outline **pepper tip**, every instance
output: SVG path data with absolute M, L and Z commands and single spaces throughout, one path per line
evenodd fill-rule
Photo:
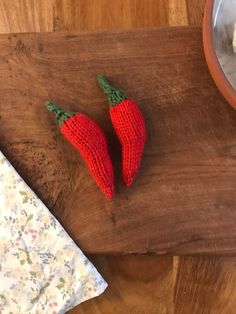
M 105 76 L 106 75 L 100 74 L 99 74 L 97 78 L 98 80 L 99 85 L 103 88 L 105 82 L 106 85 L 108 82 Z
M 105 75 L 100 73 L 98 76 L 98 79 L 105 78 Z
M 115 188 L 110 188 L 105 191 L 105 195 L 108 201 L 109 200 L 110 201 L 113 197 L 114 189 Z
M 46 101 L 45 104 L 46 108 L 50 111 L 55 113 L 59 112 L 63 113 L 65 111 L 52 102 L 48 101 Z
M 133 181 L 133 179 L 131 178 L 125 178 L 124 181 L 125 181 L 125 185 L 128 187 L 130 187 L 132 185 Z
M 49 101 L 45 101 L 45 103 L 44 103 L 47 108 L 50 106 L 51 102 Z

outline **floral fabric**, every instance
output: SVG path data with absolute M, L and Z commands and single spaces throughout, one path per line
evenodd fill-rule
M 76 305 L 86 300 L 101 294 L 107 286 L 105 281 L 65 231 L 60 224 L 22 179 L 0 151 L 0 314 L 63 314 Z

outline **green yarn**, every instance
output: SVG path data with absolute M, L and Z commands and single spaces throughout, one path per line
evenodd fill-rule
M 111 106 L 114 106 L 122 101 L 122 100 L 127 99 L 127 96 L 123 91 L 116 88 L 111 85 L 105 77 L 105 76 L 100 74 L 98 77 L 98 82 L 100 86 L 103 90 L 105 94 L 108 98 L 108 100 Z
M 61 127 L 64 122 L 69 118 L 73 116 L 75 114 L 72 112 L 66 112 L 61 108 L 59 107 L 55 104 L 51 102 L 47 101 L 45 104 L 48 110 L 55 113 L 60 126 Z

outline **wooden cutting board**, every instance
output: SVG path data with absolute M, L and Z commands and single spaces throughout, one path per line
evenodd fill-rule
M 22 176 L 56 216 L 83 250 L 88 253 L 117 253 L 192 254 L 196 253 L 219 254 L 236 254 L 236 113 L 225 101 L 217 90 L 208 72 L 202 48 L 200 28 L 176 28 L 103 32 L 26 34 L 0 35 L 0 147 Z M 44 106 L 44 100 L 51 100 L 71 111 L 77 111 L 85 113 L 98 122 L 107 135 L 116 175 L 116 197 L 110 202 L 106 201 L 89 174 L 84 162 L 75 150 L 60 134 L 55 118 Z M 114 83 L 136 99 L 146 119 L 148 136 L 141 169 L 132 187 L 127 190 L 124 186 L 121 173 L 121 151 L 109 119 L 108 104 L 97 84 L 96 75 L 103 72 Z

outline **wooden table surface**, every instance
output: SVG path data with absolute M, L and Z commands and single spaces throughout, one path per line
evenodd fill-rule
M 109 283 L 109 289 L 100 297 L 84 303 L 73 310 L 69 313 L 110 314 L 145 314 L 188 313 L 234 314 L 236 305 L 236 267 L 236 257 L 182 256 L 166 257 L 138 256 L 90 256 L 90 257 Z M 72 31 L 92 29 L 117 28 L 123 29 L 133 27 L 174 26 L 194 25 L 201 26 L 205 0 L 197 1 L 189 0 L 66 0 L 0 0 L 0 33 L 40 31 Z
M 236 253 L 236 192 L 234 185 L 236 178 L 236 113 L 219 94 L 208 72 L 201 45 L 201 29 L 197 27 L 178 27 L 174 28 L 103 32 L 26 34 L 0 35 L 0 76 L 1 110 L 0 141 L 2 149 L 28 183 L 45 202 L 84 252 L 100 254 L 152 253 L 161 254 L 169 253 L 176 254 L 229 254 Z M 65 107 L 70 111 L 85 113 L 101 125 L 107 136 L 115 171 L 116 194 L 112 202 L 107 201 L 90 176 L 86 166 L 74 148 L 61 136 L 55 117 L 45 109 L 44 102 L 48 99 Z M 145 117 L 147 129 L 147 141 L 139 174 L 130 189 L 124 187 L 121 171 L 121 150 L 110 122 L 108 113 L 109 107 L 97 83 L 97 73 L 104 73 L 138 102 Z

